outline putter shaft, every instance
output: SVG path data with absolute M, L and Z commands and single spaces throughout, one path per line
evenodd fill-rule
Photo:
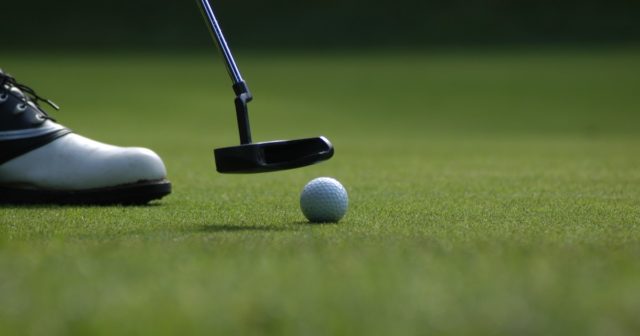
M 219 50 L 223 56 L 228 73 L 233 82 L 233 89 L 236 95 L 235 102 L 237 122 L 241 144 L 248 144 L 252 143 L 251 131 L 249 121 L 247 104 L 252 100 L 252 96 L 245 81 L 243 80 L 238 67 L 235 61 L 218 22 L 216 18 L 209 0 L 199 0 L 200 6 L 203 14 L 209 27 L 210 32 Z
M 219 49 L 223 56 L 228 73 L 234 84 L 244 83 L 244 81 L 238 68 L 218 22 L 216 18 L 212 7 L 208 0 L 200 0 L 201 7 L 209 25 L 210 31 Z

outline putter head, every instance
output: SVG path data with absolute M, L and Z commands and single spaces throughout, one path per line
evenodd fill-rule
M 245 144 L 237 146 L 218 148 L 214 150 L 217 171 L 220 173 L 256 173 L 276 171 L 301 167 L 313 164 L 330 158 L 334 155 L 334 150 L 332 145 L 327 138 L 320 136 L 320 137 L 291 140 L 282 140 L 266 142 Z

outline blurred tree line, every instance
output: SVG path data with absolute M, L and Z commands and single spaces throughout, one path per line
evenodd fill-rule
M 292 0 L 211 0 L 227 36 L 234 47 L 273 48 L 287 47 L 298 48 L 313 48 L 364 47 L 490 44 L 640 42 L 640 0 L 397 0 L 393 1 L 317 0 L 296 1 Z M 211 43 L 195 0 L 113 0 L 107 1 L 65 0 L 55 1 L 45 0 L 19 1 L 3 0 L 0 9 L 3 31 L 0 49 L 52 47 L 67 48 L 165 48 L 169 49 L 209 47 Z

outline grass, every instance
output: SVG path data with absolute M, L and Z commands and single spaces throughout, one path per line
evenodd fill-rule
M 64 107 L 55 117 L 81 134 L 106 142 L 151 147 L 165 159 L 175 191 L 170 197 L 146 207 L 0 207 L 0 330 L 6 335 L 223 334 L 387 335 L 392 334 L 548 334 L 633 335 L 640 331 L 637 314 L 640 309 L 640 104 L 640 50 L 629 48 L 599 50 L 427 52 L 263 55 L 241 52 L 238 58 L 256 98 L 251 107 L 255 140 L 326 135 L 335 143 L 337 155 L 329 162 L 299 170 L 252 176 L 225 176 L 214 173 L 212 148 L 237 143 L 231 92 L 220 60 L 205 54 L 163 56 L 154 54 L 24 56 L 16 54 L 0 56 L 1 66 Z M 297 205 L 299 193 L 306 182 L 315 176 L 336 176 L 350 192 L 350 210 L 341 224 L 307 225 Z

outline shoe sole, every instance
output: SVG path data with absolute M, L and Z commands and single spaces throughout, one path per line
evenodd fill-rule
M 68 205 L 142 205 L 154 200 L 160 199 L 165 196 L 171 193 L 171 183 L 167 180 L 161 180 L 157 181 L 148 181 L 106 188 L 74 191 L 34 190 L 0 187 L 0 204 L 45 204 Z

